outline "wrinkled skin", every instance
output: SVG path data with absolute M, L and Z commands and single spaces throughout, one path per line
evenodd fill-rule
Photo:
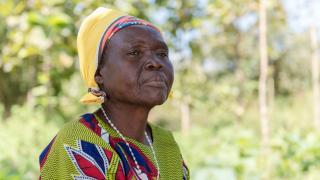
M 102 57 L 102 66 L 96 75 L 96 80 L 100 86 L 109 96 L 110 100 L 139 105 L 151 108 L 155 106 L 164 103 L 168 96 L 173 82 L 173 68 L 168 56 L 168 48 L 160 33 L 152 28 L 140 25 L 135 25 L 123 29 L 116 33 L 109 41 Z

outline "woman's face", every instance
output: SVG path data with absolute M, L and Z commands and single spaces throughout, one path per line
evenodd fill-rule
M 141 25 L 134 25 L 125 28 L 116 33 L 110 40 L 107 45 L 106 51 L 104 52 L 102 66 L 97 72 L 95 78 L 96 81 L 105 92 L 110 96 L 111 100 L 115 100 L 121 102 L 150 107 L 161 104 L 165 102 L 171 89 L 174 77 L 173 72 L 173 67 L 168 57 L 168 48 L 161 35 L 159 32 L 150 27 Z

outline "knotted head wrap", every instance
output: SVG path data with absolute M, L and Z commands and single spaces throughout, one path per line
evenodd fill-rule
M 88 88 L 88 93 L 82 97 L 81 102 L 87 104 L 99 104 L 103 103 L 105 98 L 106 94 L 99 89 L 99 87 L 94 78 L 95 73 L 98 67 L 99 61 L 107 43 L 114 34 L 120 30 L 126 27 L 133 25 L 145 25 L 153 28 L 159 31 L 157 28 L 150 23 L 144 20 L 131 16 L 129 16 L 124 13 L 120 11 L 104 8 L 100 7 L 93 12 L 85 18 L 80 27 L 78 34 L 77 40 L 77 44 L 79 59 L 80 69 L 83 79 L 85 83 Z

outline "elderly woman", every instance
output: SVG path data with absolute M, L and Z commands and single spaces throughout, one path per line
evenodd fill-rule
M 82 115 L 80 119 L 66 124 L 40 155 L 40 179 L 47 179 L 148 179 L 163 179 L 168 180 L 189 179 L 188 170 L 183 160 L 178 146 L 170 132 L 148 122 L 148 114 L 153 107 L 163 104 L 168 97 L 173 81 L 173 68 L 168 56 L 168 48 L 159 30 L 149 22 L 130 16 L 118 11 L 104 8 L 98 8 L 84 20 L 79 30 L 77 42 L 82 76 L 88 87 L 88 93 L 80 100 L 85 104 L 101 104 L 100 108 L 94 112 Z

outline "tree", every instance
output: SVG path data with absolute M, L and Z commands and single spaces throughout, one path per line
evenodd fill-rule
M 267 94 L 267 89 L 268 67 L 268 55 L 267 48 L 268 50 L 267 39 L 267 32 L 266 11 L 266 0 L 260 0 L 259 9 L 259 41 L 260 63 L 260 68 L 259 89 L 259 99 L 260 115 L 260 119 L 262 138 L 262 147 L 264 152 L 266 152 L 265 156 L 267 156 L 268 152 L 269 140 L 269 120 L 268 115 Z M 265 178 L 268 178 L 268 168 L 266 171 Z
M 311 16 L 310 29 L 310 35 L 311 55 L 311 62 L 312 80 L 313 94 L 313 98 L 314 124 L 316 129 L 320 130 L 320 94 L 319 73 L 319 52 L 318 39 L 317 32 L 315 24 L 316 20 L 315 19 L 315 10 L 314 1 L 310 1 L 310 6 L 311 10 L 310 11 L 311 13 L 310 18 Z

